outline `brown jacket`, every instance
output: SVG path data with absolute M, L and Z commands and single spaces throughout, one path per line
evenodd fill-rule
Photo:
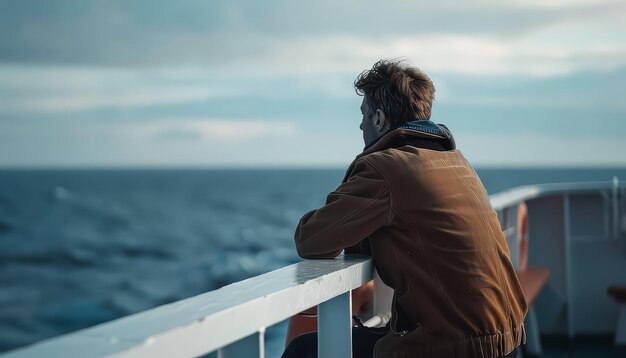
M 341 185 L 329 195 L 325 206 L 305 214 L 297 227 L 295 237 L 298 254 L 304 258 L 333 258 L 342 251 L 371 253 L 376 267 L 383 281 L 394 289 L 391 325 L 391 332 L 376 344 L 375 357 L 495 357 L 507 354 L 525 342 L 523 321 L 528 308 L 509 256 L 509 251 L 496 214 L 491 206 L 486 191 L 476 173 L 458 150 L 432 150 L 409 145 L 390 147 L 390 143 L 414 138 L 440 138 L 427 133 L 402 127 L 387 134 L 357 157 L 349 168 Z

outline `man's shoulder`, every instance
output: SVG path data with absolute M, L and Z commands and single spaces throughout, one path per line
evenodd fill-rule
M 402 157 L 407 155 L 402 153 L 404 152 L 396 148 L 387 148 L 382 150 L 366 154 L 357 159 L 354 163 L 354 168 L 356 172 L 367 171 L 375 171 L 386 177 L 392 173 L 398 171 L 402 171 L 402 167 L 406 165 L 406 158 Z
M 388 148 L 362 156 L 357 162 L 361 161 L 365 165 L 371 166 L 385 175 L 398 175 L 405 172 L 407 167 L 418 168 L 433 167 L 431 166 L 443 167 L 449 165 L 470 165 L 459 150 L 436 151 L 417 147 L 405 146 L 406 147 Z
M 438 167 L 453 166 L 470 166 L 467 161 L 459 150 L 437 151 L 410 146 L 387 148 L 360 156 L 350 166 L 344 178 L 344 182 L 353 176 L 358 174 L 383 176 L 387 180 L 400 177 L 407 175 L 414 175 L 419 168 L 426 169 L 434 166 Z M 405 170 L 410 166 L 413 170 Z
M 388 148 L 367 154 L 358 159 L 376 167 L 381 166 L 387 166 L 402 165 L 407 159 L 412 160 L 418 160 L 416 157 L 421 149 L 418 148 Z

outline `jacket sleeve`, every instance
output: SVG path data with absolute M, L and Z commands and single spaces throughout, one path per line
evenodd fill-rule
M 387 225 L 390 221 L 391 214 L 389 186 L 382 174 L 365 159 L 361 158 L 357 162 L 348 180 L 328 195 L 325 205 L 319 209 L 308 212 L 301 219 L 296 229 L 295 240 L 297 252 L 303 258 L 332 258 L 338 255 L 342 249 L 356 245 L 382 226 Z

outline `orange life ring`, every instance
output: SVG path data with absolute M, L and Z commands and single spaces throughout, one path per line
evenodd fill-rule
M 517 226 L 518 252 L 518 258 L 519 266 L 518 270 L 521 272 L 526 270 L 528 263 L 528 221 L 527 208 L 526 203 L 522 202 L 518 205 Z

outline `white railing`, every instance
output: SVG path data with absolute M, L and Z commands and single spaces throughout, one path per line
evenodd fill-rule
M 4 354 L 3 358 L 34 357 L 60 358 L 77 357 L 194 357 L 218 350 L 220 357 L 264 357 L 264 329 L 306 309 L 319 304 L 318 312 L 320 333 L 319 342 L 321 353 L 333 346 L 335 356 L 351 357 L 351 308 L 350 291 L 372 280 L 373 267 L 371 259 L 361 256 L 341 256 L 331 260 L 307 260 L 209 292 L 76 332 L 47 340 Z
M 76 332 L 47 340 L 3 354 L 3 358 L 65 357 L 195 357 L 218 350 L 219 357 L 235 357 L 264 356 L 264 328 L 282 321 L 297 313 L 318 304 L 319 355 L 323 357 L 351 357 L 351 302 L 350 291 L 373 279 L 373 265 L 371 259 L 361 256 L 341 256 L 331 260 L 307 260 L 209 292 Z M 608 191 L 612 192 L 614 218 L 618 217 L 618 191 L 624 186 L 616 180 L 612 182 L 586 183 L 546 184 L 519 187 L 490 196 L 492 207 L 501 214 L 506 210 L 511 210 L 505 215 L 515 215 L 518 203 L 540 197 L 573 192 L 596 191 Z
M 544 326 L 560 327 L 565 326 L 565 330 L 556 329 L 556 333 L 564 333 L 571 338 L 580 333 L 595 329 L 601 325 L 587 321 L 585 326 L 576 323 L 590 312 L 580 312 L 579 294 L 583 287 L 589 287 L 588 281 L 602 282 L 601 286 L 612 279 L 595 270 L 589 270 L 586 274 L 575 276 L 573 247 L 576 243 L 579 257 L 581 249 L 592 248 L 596 253 L 600 252 L 597 246 L 603 246 L 605 251 L 618 246 L 600 240 L 624 241 L 625 219 L 625 185 L 614 177 L 612 182 L 562 183 L 523 186 L 504 191 L 490 196 L 492 207 L 498 212 L 510 251 L 511 260 L 515 268 L 519 270 L 520 244 L 517 229 L 518 205 L 522 202 L 530 204 L 528 208 L 530 228 L 529 233 L 529 261 L 551 269 L 551 306 L 547 310 L 557 311 L 564 307 L 565 315 L 559 318 L 543 317 Z M 579 233 L 573 233 L 572 228 L 577 221 L 584 222 L 587 212 L 580 212 L 581 204 L 574 206 L 574 199 L 590 195 L 602 198 L 603 205 L 595 208 L 603 220 L 597 225 L 603 228 L 599 238 L 593 234 L 590 241 Z M 539 327 L 536 310 L 531 306 L 526 318 L 527 344 L 526 351 L 541 355 L 541 347 L 539 341 Z M 603 291 L 594 291 L 593 299 L 600 302 Z M 624 260 L 612 258 L 611 264 L 620 267 Z M 585 257 L 585 260 L 599 265 L 598 258 Z M 591 207 L 590 202 L 583 202 L 582 206 L 588 205 L 587 210 Z M 564 306 L 558 306 L 557 300 L 562 300 Z M 611 272 L 611 276 L 615 276 L 616 272 Z M 626 247 L 626 241 L 621 244 Z M 573 208 L 578 208 L 575 213 Z
M 610 197 L 610 206 L 612 227 L 611 232 L 613 237 L 616 238 L 620 235 L 620 200 L 625 201 L 619 195 L 620 190 L 624 190 L 625 184 L 620 182 L 618 178 L 614 177 L 612 182 L 607 181 L 603 182 L 583 182 L 543 184 L 520 186 L 497 193 L 490 196 L 491 205 L 498 213 L 501 219 L 502 228 L 506 233 L 508 229 L 514 229 L 517 224 L 518 205 L 523 202 L 538 198 L 557 195 L 562 196 L 568 200 L 570 194 L 593 193 L 603 193 Z M 507 241 L 509 245 L 512 260 L 515 268 L 519 268 L 517 245 L 512 243 L 518 239 L 515 234 L 507 235 Z M 569 209 L 569 203 L 565 208 Z
M 617 193 L 619 189 L 624 187 L 624 183 L 620 183 L 617 177 L 614 177 L 612 182 L 605 181 L 599 182 L 590 182 L 541 184 L 521 186 L 510 189 L 491 195 L 490 199 L 493 209 L 498 211 L 508 207 L 512 207 L 521 202 L 544 196 L 560 194 L 565 194 L 569 192 L 593 192 L 603 190 L 610 190 L 613 194 L 613 200 L 617 201 Z

